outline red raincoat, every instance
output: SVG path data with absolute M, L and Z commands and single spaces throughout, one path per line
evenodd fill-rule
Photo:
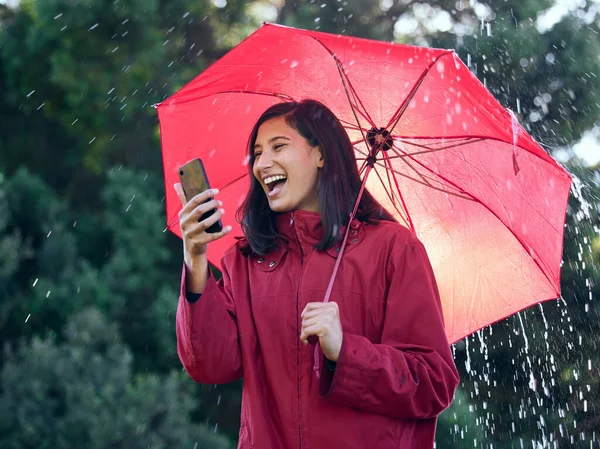
M 243 257 L 236 244 L 223 255 L 221 281 L 210 278 L 200 299 L 192 304 L 185 299 L 185 269 L 183 276 L 177 315 L 178 354 L 186 370 L 195 381 L 203 383 L 226 383 L 244 377 L 239 449 L 389 449 L 432 448 L 438 414 L 450 405 L 458 382 L 458 376 L 445 332 L 438 290 L 425 248 L 412 232 L 399 224 L 388 222 L 371 225 L 354 220 L 348 244 L 330 300 L 338 302 L 344 335 L 340 356 L 334 371 L 323 362 L 319 380 L 313 371 L 313 346 L 300 342 L 301 313 L 307 303 L 322 301 L 335 262 L 336 248 L 321 252 L 313 248 L 322 236 L 319 213 L 297 211 L 278 215 L 278 230 L 290 240 L 288 245 L 263 257 Z

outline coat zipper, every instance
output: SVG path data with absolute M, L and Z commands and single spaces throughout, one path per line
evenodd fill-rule
M 301 269 L 296 290 L 296 326 L 297 348 L 297 381 L 298 413 L 299 425 L 298 429 L 299 445 L 299 449 L 302 449 L 302 434 L 301 430 L 302 424 L 301 403 L 300 372 L 301 368 L 300 363 L 300 351 L 301 351 L 299 338 L 300 332 L 298 321 L 299 313 L 299 290 L 303 275 L 304 269 L 304 255 L 300 241 L 296 229 L 294 231 L 300 254 Z M 294 214 L 292 211 L 290 221 L 290 226 L 294 226 Z

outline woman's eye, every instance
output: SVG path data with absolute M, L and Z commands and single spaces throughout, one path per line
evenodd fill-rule
M 278 150 L 284 146 L 284 144 L 277 144 L 275 145 L 274 145 L 273 149 L 276 150 Z
M 261 154 L 261 152 L 256 152 L 254 155 L 254 157 L 255 159 L 259 157 Z

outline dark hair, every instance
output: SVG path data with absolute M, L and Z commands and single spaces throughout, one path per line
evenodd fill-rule
M 263 255 L 282 244 L 283 237 L 277 232 L 276 223 L 277 212 L 271 210 L 266 196 L 260 184 L 253 174 L 254 156 L 254 146 L 259 128 L 264 122 L 277 117 L 284 117 L 288 125 L 298 131 L 308 142 L 311 146 L 319 146 L 324 159 L 324 167 L 320 168 L 317 178 L 317 198 L 324 233 L 323 239 L 314 247 L 319 250 L 327 249 L 335 245 L 341 237 L 339 230 L 347 224 L 362 183 L 357 166 L 353 147 L 347 134 L 337 117 L 323 104 L 315 100 L 306 100 L 299 102 L 287 102 L 275 104 L 266 110 L 257 121 L 250 135 L 248 146 L 250 181 L 249 193 L 237 212 L 237 216 L 248 243 L 241 249 L 245 255 L 252 254 Z M 359 220 L 374 223 L 378 220 L 397 221 L 389 214 L 365 188 L 356 216 Z

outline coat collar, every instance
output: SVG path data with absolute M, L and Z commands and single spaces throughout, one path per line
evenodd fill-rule
M 291 245 L 299 244 L 302 249 L 317 244 L 323 237 L 324 233 L 320 213 L 302 210 L 296 210 L 279 214 L 276 220 L 278 232 L 289 239 Z M 351 229 L 348 238 L 345 252 L 349 252 L 361 242 L 365 237 L 364 223 L 355 218 L 350 225 Z M 342 243 L 343 238 L 346 231 L 346 225 L 340 229 L 340 241 L 334 246 L 326 251 L 330 256 L 336 258 Z

